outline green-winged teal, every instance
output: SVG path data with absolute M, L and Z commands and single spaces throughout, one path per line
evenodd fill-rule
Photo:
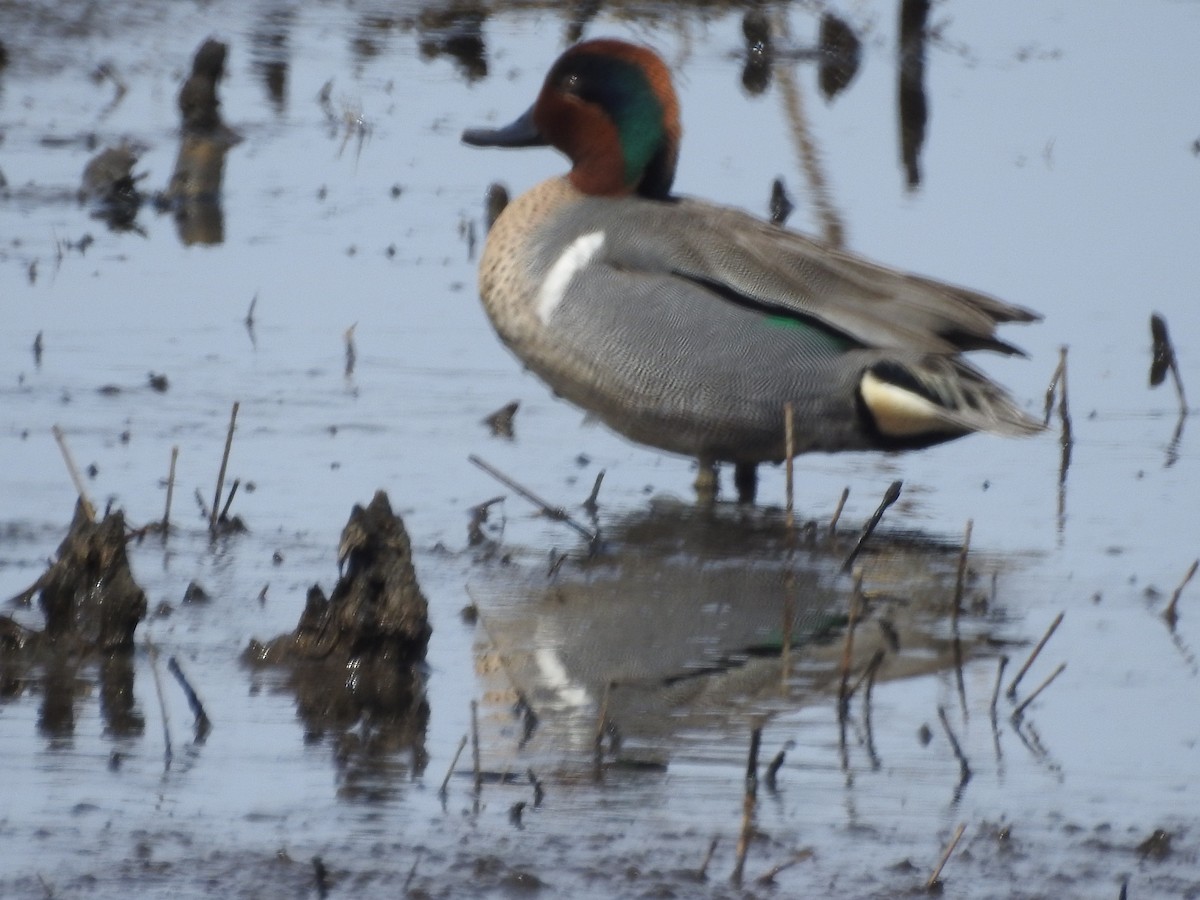
M 752 498 L 756 464 L 785 457 L 784 405 L 791 402 L 795 417 L 795 452 L 922 448 L 977 431 L 1014 435 L 1033 433 L 1040 428 L 1002 389 L 960 358 L 968 349 L 1020 352 L 994 335 L 998 323 L 1035 321 L 1038 315 L 982 294 L 881 266 L 733 209 L 671 195 L 681 132 L 678 102 L 666 64 L 650 49 L 603 38 L 574 45 L 554 63 L 532 108 L 506 128 L 467 130 L 462 139 L 470 145 L 512 147 L 553 145 L 573 162 L 569 174 L 542 182 L 513 201 L 493 224 L 480 265 L 480 296 L 498 334 L 517 356 L 555 391 L 636 442 L 698 458 L 702 481 L 718 461 L 733 462 L 742 499 Z

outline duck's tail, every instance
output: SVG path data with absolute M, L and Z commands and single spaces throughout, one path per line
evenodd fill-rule
M 922 446 L 973 432 L 985 432 L 1014 436 L 1029 435 L 1043 430 L 1041 423 L 1019 408 L 1005 391 L 981 373 L 957 358 L 927 355 L 918 362 L 878 361 L 864 370 L 859 382 L 859 398 L 880 436 L 896 446 Z

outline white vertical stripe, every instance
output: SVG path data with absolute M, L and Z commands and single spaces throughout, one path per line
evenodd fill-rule
M 577 272 L 587 265 L 603 245 L 605 237 L 604 231 L 596 231 L 579 237 L 568 246 L 550 268 L 543 282 L 537 298 L 537 313 L 543 324 L 548 324 L 555 309 L 561 302 L 571 280 Z

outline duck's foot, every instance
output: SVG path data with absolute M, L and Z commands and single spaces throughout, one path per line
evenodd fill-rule
M 698 503 L 705 505 L 712 504 L 715 500 L 719 491 L 719 478 L 716 462 L 701 457 L 698 461 L 698 469 L 694 484 Z
M 755 503 L 757 488 L 757 463 L 736 463 L 734 471 L 734 483 L 740 504 L 751 505 Z

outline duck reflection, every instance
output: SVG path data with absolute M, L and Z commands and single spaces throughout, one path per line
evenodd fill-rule
M 598 715 L 620 740 L 619 759 L 652 747 L 651 756 L 664 753 L 669 738 L 687 728 L 722 725 L 800 703 L 826 700 L 840 683 L 841 660 L 853 579 L 840 570 L 858 535 L 830 534 L 828 527 L 811 524 L 790 535 L 780 512 L 669 506 L 631 517 L 612 528 L 605 552 L 593 560 L 562 564 L 550 580 L 543 564 L 492 565 L 478 572 L 470 587 L 482 627 L 478 666 L 492 697 L 535 710 L 549 748 L 586 747 L 596 738 Z M 865 575 L 850 667 L 854 680 L 872 664 L 880 681 L 953 668 L 982 647 L 988 621 L 974 616 L 959 635 L 945 627 L 956 586 L 958 548 L 918 534 L 874 536 L 858 563 Z M 972 557 L 973 577 L 986 583 L 1000 562 Z

